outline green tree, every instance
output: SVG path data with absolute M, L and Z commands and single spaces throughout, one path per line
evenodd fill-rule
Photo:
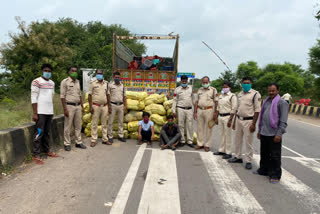
M 27 26 L 24 22 L 17 18 L 19 33 L 10 35 L 11 40 L 7 43 L 2 45 L 0 49 L 1 58 L 0 63 L 5 70 L 10 74 L 10 78 L 6 79 L 8 86 L 15 95 L 19 91 L 23 91 L 30 88 L 31 81 L 35 78 L 40 75 L 40 68 L 43 63 L 51 63 L 53 66 L 53 79 L 56 83 L 58 89 L 60 81 L 67 76 L 67 68 L 71 65 L 77 65 L 78 67 L 93 68 L 101 68 L 105 70 L 105 77 L 110 78 L 112 66 L 113 33 L 126 36 L 130 35 L 129 31 L 120 25 L 106 25 L 97 21 L 83 24 L 69 18 L 62 18 L 55 22 L 50 22 L 46 20 L 33 22 Z M 124 43 L 138 55 L 145 53 L 146 48 L 143 44 L 133 40 L 124 41 Z

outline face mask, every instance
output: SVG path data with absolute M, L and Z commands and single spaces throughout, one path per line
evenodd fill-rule
M 72 79 L 77 79 L 78 78 L 78 74 L 76 72 L 72 72 L 70 75 L 70 77 L 74 78 Z
M 97 80 L 103 80 L 103 75 L 101 74 L 97 74 L 96 76 Z
M 50 79 L 52 75 L 51 72 L 43 72 L 43 77 L 47 79 Z
M 145 117 L 144 122 L 144 123 L 148 123 L 149 119 L 146 119 Z
M 251 88 L 251 84 L 247 84 L 243 83 L 242 86 L 244 92 L 248 92 Z
M 230 88 L 223 88 L 221 92 L 221 94 L 227 94 L 230 90 Z
M 171 126 L 173 125 L 173 122 L 168 122 L 168 125 Z
M 119 84 L 120 82 L 120 78 L 115 78 L 114 80 L 116 84 Z
M 187 83 L 183 84 L 182 82 L 181 86 L 185 88 L 186 87 L 189 85 Z
M 201 85 L 205 88 L 208 88 L 210 86 L 209 83 L 207 84 L 203 84 Z

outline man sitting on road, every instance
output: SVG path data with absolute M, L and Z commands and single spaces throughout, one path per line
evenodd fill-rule
M 265 100 L 262 106 L 259 123 L 259 131 L 257 135 L 261 142 L 260 151 L 260 168 L 253 174 L 259 174 L 265 176 L 270 176 L 270 183 L 278 183 L 281 177 L 282 172 L 281 167 L 281 156 L 282 136 L 286 131 L 288 115 L 288 103 L 280 98 L 279 93 L 279 86 L 275 83 L 271 83 L 268 87 L 268 93 L 269 97 Z
M 150 145 L 154 138 L 154 124 L 153 122 L 149 120 L 150 114 L 147 112 L 143 112 L 143 120 L 139 121 L 139 140 L 138 145 L 140 145 L 144 142 L 142 141 L 147 141 L 147 144 Z
M 177 145 L 179 144 L 181 138 L 181 134 L 178 125 L 173 122 L 174 118 L 173 115 L 169 115 L 168 117 L 167 115 L 167 121 L 168 121 L 162 128 L 160 136 L 160 145 L 162 150 L 165 149 L 170 148 L 173 150 L 175 150 Z

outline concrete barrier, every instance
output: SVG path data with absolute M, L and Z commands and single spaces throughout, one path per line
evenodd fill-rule
M 318 118 L 320 118 L 320 107 L 308 106 L 294 104 L 290 104 L 289 113 L 294 113 L 300 115 L 304 115 L 313 117 Z
M 18 127 L 2 130 L 0 130 L 0 166 L 4 167 L 11 166 L 16 166 L 22 163 L 24 160 L 29 158 L 32 154 L 32 139 L 34 134 L 35 128 L 35 123 L 29 123 Z M 64 116 L 62 115 L 53 117 L 52 124 L 50 135 L 50 145 L 53 149 L 63 144 L 63 136 Z

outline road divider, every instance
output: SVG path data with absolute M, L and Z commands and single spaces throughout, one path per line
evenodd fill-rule
M 35 130 L 35 123 L 28 123 L 17 127 L 1 130 L 0 131 L 0 167 L 5 168 L 9 166 L 16 166 L 20 164 L 26 160 L 31 159 L 32 153 L 32 141 Z M 56 147 L 63 144 L 63 136 L 64 118 L 63 114 L 58 116 L 54 117 L 52 121 L 52 125 L 50 135 L 50 147 Z
M 320 118 L 320 107 L 309 106 L 293 104 L 290 104 L 289 111 L 289 113 L 294 113 L 298 115 L 304 115 L 313 117 Z

